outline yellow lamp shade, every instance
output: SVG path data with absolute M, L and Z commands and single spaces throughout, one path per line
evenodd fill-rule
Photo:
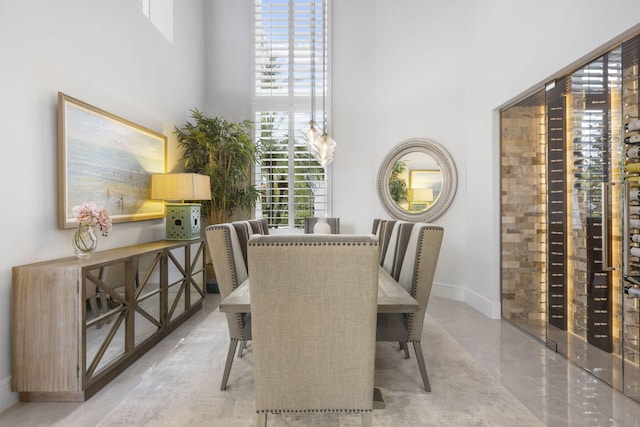
M 210 178 L 205 175 L 192 173 L 172 173 L 170 174 L 153 174 L 151 177 L 151 198 L 159 200 L 211 200 Z

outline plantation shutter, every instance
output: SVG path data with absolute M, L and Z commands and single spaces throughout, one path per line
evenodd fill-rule
M 327 6 L 320 0 L 255 0 L 254 79 L 253 107 L 256 132 L 256 142 L 262 146 L 262 160 L 256 166 L 256 183 L 261 191 L 261 199 L 256 208 L 256 216 L 267 219 L 270 227 L 285 228 L 302 228 L 305 217 L 324 216 L 329 213 L 328 176 L 326 171 L 314 158 L 300 130 L 308 124 L 312 114 L 312 98 L 314 102 L 314 120 L 321 126 L 326 122 L 330 104 L 326 91 L 328 74 L 326 45 L 327 29 Z M 315 79 L 315 97 L 312 89 Z

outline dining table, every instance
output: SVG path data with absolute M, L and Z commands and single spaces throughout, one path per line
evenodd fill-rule
M 413 313 L 419 311 L 419 303 L 380 265 L 378 273 L 378 298 L 377 309 L 378 313 Z M 231 293 L 221 300 L 219 307 L 219 311 L 227 313 L 251 313 L 249 277 Z M 376 387 L 373 391 L 373 409 L 383 409 L 385 405 L 380 389 Z
M 379 267 L 378 278 L 378 302 L 377 309 L 378 313 L 411 313 L 419 311 L 419 304 L 383 267 Z M 219 311 L 227 313 L 251 313 L 249 277 L 244 282 L 228 295 L 222 299 L 219 305 Z

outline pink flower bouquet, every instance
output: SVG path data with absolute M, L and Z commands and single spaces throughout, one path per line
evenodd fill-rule
M 92 226 L 94 230 L 99 229 L 104 237 L 108 235 L 112 228 L 112 222 L 108 210 L 104 209 L 99 210 L 94 202 L 85 202 L 81 205 L 73 207 L 72 212 L 73 216 L 82 224 Z

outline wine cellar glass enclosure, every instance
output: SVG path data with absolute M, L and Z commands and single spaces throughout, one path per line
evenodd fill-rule
M 635 400 L 640 401 L 640 196 L 640 157 L 639 80 L 640 36 L 634 36 L 501 110 L 501 289 L 502 317 L 545 343 L 549 347 Z

